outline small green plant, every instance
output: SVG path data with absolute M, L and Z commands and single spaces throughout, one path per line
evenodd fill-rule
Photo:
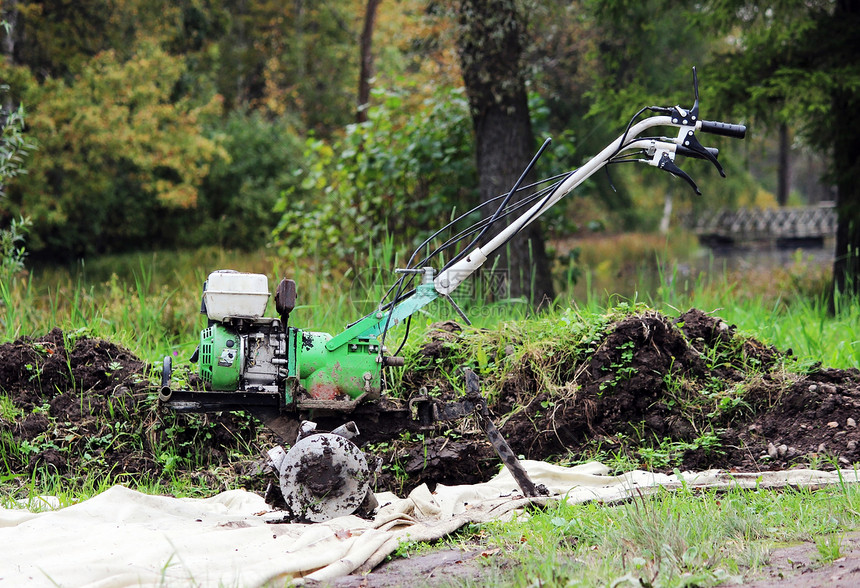
M 636 452 L 642 460 L 643 465 L 647 468 L 663 469 L 669 467 L 679 466 L 683 460 L 685 453 L 689 451 L 703 450 L 707 454 L 717 454 L 724 453 L 718 433 L 711 429 L 703 432 L 697 437 L 691 441 L 681 441 L 664 438 L 655 446 L 642 446 Z
M 609 369 L 614 371 L 615 375 L 611 381 L 603 382 L 598 386 L 601 392 L 610 387 L 615 387 L 620 383 L 630 379 L 633 375 L 637 373 L 638 369 L 632 366 L 635 348 L 635 341 L 627 341 L 616 348 L 621 352 L 620 357 L 617 361 L 610 364 Z
M 4 392 L 0 392 L 0 420 L 10 422 L 14 422 L 24 414 L 23 410 L 17 407 L 11 397 Z
M 815 542 L 818 553 L 818 560 L 822 563 L 830 563 L 842 557 L 842 543 L 844 539 L 844 535 L 834 534 L 830 534 L 816 539 Z
M 712 429 L 702 433 L 693 441 L 693 445 L 698 449 L 702 449 L 707 454 L 723 454 L 724 452 L 721 440 L 719 436 L 719 431 L 715 431 Z

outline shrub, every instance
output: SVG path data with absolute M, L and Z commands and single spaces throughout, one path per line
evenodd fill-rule
M 426 100 L 419 112 L 403 113 L 403 96 L 394 92 L 378 93 L 376 98 L 384 98 L 381 105 L 370 109 L 367 123 L 349 125 L 341 138 L 330 143 L 313 137 L 307 139 L 304 167 L 296 172 L 300 182 L 282 193 L 274 209 L 282 216 L 272 235 L 280 253 L 317 258 L 330 267 L 353 261 L 373 243 L 382 243 L 387 235 L 396 235 L 398 243 L 418 243 L 427 237 L 427 227 L 441 226 L 439 219 L 447 217 L 454 206 L 475 201 L 476 172 L 472 150 L 472 127 L 467 101 L 461 89 L 442 89 Z

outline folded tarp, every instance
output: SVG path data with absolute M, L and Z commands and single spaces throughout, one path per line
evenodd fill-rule
M 504 470 L 488 483 L 465 486 L 440 486 L 432 493 L 423 485 L 403 499 L 388 493 L 377 494 L 380 507 L 373 521 L 350 516 L 316 524 L 276 523 L 282 514 L 270 510 L 259 495 L 237 489 L 204 500 L 147 495 L 117 485 L 82 503 L 53 510 L 51 500 L 37 501 L 47 511 L 35 507 L 0 510 L 0 586 L 124 587 L 129 586 L 221 586 L 254 587 L 268 583 L 301 583 L 304 579 L 327 580 L 358 571 L 372 569 L 403 542 L 439 539 L 466 524 L 506 519 L 530 501 L 521 496 L 511 476 Z M 546 485 L 554 496 L 537 502 L 564 499 L 570 502 L 622 500 L 661 487 L 753 487 L 814 486 L 858 482 L 857 471 L 827 472 L 804 470 L 747 474 L 710 471 L 677 476 L 635 471 L 619 476 L 608 476 L 606 467 L 596 462 L 568 468 L 527 460 L 523 463 L 534 482 Z

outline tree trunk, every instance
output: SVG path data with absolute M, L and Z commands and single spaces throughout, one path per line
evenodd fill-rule
M 790 143 L 789 130 L 786 123 L 781 123 L 779 129 L 779 143 L 777 197 L 778 206 L 783 207 L 787 205 L 790 189 Z
M 480 197 L 483 202 L 510 190 L 535 152 L 535 142 L 531 126 L 521 58 L 523 48 L 524 20 L 518 9 L 516 0 L 461 0 L 459 7 L 459 28 L 457 42 L 460 62 L 476 135 L 476 148 Z M 538 305 L 554 296 L 553 284 L 540 223 L 534 221 L 509 243 L 499 259 L 488 261 L 485 266 L 507 271 L 510 297 L 523 297 Z M 527 178 L 526 183 L 532 182 L 535 178 Z M 492 210 L 485 210 L 484 214 L 492 214 Z
M 848 89 L 841 89 L 834 93 L 831 119 L 835 125 L 833 147 L 833 167 L 837 188 L 837 210 L 838 220 L 836 240 L 835 259 L 833 268 L 834 286 L 837 293 L 860 295 L 860 180 L 860 112 L 860 95 Z M 839 0 L 833 16 L 837 22 L 860 22 L 860 0 Z
M 378 5 L 382 0 L 367 0 L 363 29 L 360 40 L 360 70 L 358 90 L 356 119 L 358 123 L 367 122 L 367 109 L 370 98 L 370 81 L 374 74 L 373 68 L 372 39 Z
M 8 28 L 0 33 L 2 37 L 2 52 L 9 64 L 14 64 L 15 32 L 18 16 L 17 4 L 19 0 L 4 0 L 3 7 L 0 11 L 0 21 L 3 21 Z
M 673 206 L 673 198 L 672 189 L 670 188 L 666 190 L 664 198 L 664 205 L 660 223 L 659 226 L 659 232 L 663 235 L 667 235 L 669 231 Z
M 835 138 L 833 160 L 837 189 L 837 200 L 836 205 L 838 218 L 835 255 L 833 270 L 834 286 L 837 292 L 860 295 L 860 182 L 856 179 L 860 177 L 860 120 L 860 98 L 846 90 L 835 97 L 833 115 L 843 129 Z

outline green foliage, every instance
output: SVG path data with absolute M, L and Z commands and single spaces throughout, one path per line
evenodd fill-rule
M 722 453 L 720 446 L 721 441 L 714 432 L 710 431 L 691 441 L 676 441 L 666 438 L 650 445 L 644 444 L 636 451 L 641 460 L 641 467 L 647 470 L 651 470 L 673 466 L 680 466 L 686 452 L 701 449 L 709 453 Z
M 620 358 L 606 369 L 614 373 L 613 379 L 606 382 L 602 382 L 599 387 L 600 391 L 604 391 L 608 388 L 617 386 L 618 384 L 631 378 L 639 370 L 631 365 L 634 357 L 635 341 L 627 341 L 619 346 L 617 350 L 621 352 Z
M 224 119 L 213 120 L 204 131 L 205 136 L 222 146 L 228 156 L 213 161 L 200 189 L 197 204 L 194 208 L 177 211 L 168 221 L 175 226 L 177 231 L 186 230 L 185 242 L 190 245 L 204 246 L 216 244 L 224 247 L 255 250 L 267 244 L 276 221 L 271 211 L 280 194 L 298 182 L 292 172 L 302 157 L 303 142 L 288 117 L 266 119 L 257 111 L 232 111 Z
M 9 229 L 0 229 L 0 281 L 8 285 L 16 274 L 23 270 L 26 253 L 24 245 L 24 240 L 31 224 L 28 218 L 12 219 Z
M 714 29 L 729 36 L 740 33 L 736 42 L 722 44 L 716 53 L 714 75 L 717 82 L 714 95 L 726 108 L 752 115 L 758 121 L 770 124 L 790 122 L 808 131 L 815 144 L 826 146 L 829 139 L 819 134 L 826 128 L 838 130 L 840 123 L 831 119 L 832 99 L 835 91 L 855 92 L 860 84 L 860 64 L 850 46 L 856 32 L 857 16 L 845 8 L 840 12 L 835 3 L 812 3 L 796 0 L 750 4 L 741 0 L 721 0 L 700 6 L 691 15 L 697 27 Z
M 14 77 L 25 101 L 36 105 L 28 119 L 29 131 L 40 142 L 41 156 L 33 162 L 28 176 L 20 180 L 10 198 L 11 214 L 27 214 L 34 220 L 32 251 L 46 248 L 77 255 L 142 245 L 155 239 L 171 239 L 171 232 L 162 233 L 157 220 L 173 210 L 196 205 L 199 186 L 208 172 L 210 163 L 226 156 L 219 144 L 203 135 L 202 123 L 221 109 L 216 98 L 201 102 L 189 96 L 175 96 L 174 90 L 186 67 L 181 58 L 170 56 L 152 42 L 141 41 L 133 58 L 121 63 L 113 51 L 102 52 L 88 63 L 69 85 L 53 78 L 39 84 L 25 68 L 5 68 L 5 73 Z
M 688 107 L 692 105 L 690 67 L 705 59 L 710 41 L 705 30 L 692 27 L 679 26 L 679 19 L 689 17 L 683 7 L 664 0 L 633 1 L 629 0 L 598 1 L 590 0 L 587 4 L 602 37 L 593 47 L 591 56 L 597 63 L 594 82 L 589 94 L 593 101 L 591 115 L 605 115 L 614 125 L 623 124 L 642 106 L 654 104 L 662 105 L 681 104 Z
M 25 159 L 36 147 L 25 131 L 25 114 L 23 105 L 19 105 L 16 109 L 7 112 L 6 108 L 0 108 L 0 200 L 6 195 L 6 183 L 27 172 L 25 166 Z M 9 90 L 8 86 L 0 84 L 0 95 L 4 100 Z
M 304 127 L 326 134 L 354 120 L 355 105 L 354 90 L 358 62 L 357 39 L 360 23 L 356 4 L 340 2 L 309 2 L 288 3 L 267 0 L 244 4 L 230 3 L 231 25 L 227 36 L 220 45 L 219 89 L 229 99 L 233 96 L 237 104 L 247 104 L 271 114 L 297 113 Z
M 24 132 L 25 128 L 23 106 L 19 105 L 17 109 L 8 112 L 0 107 L 0 204 L 6 195 L 5 190 L 7 182 L 27 173 L 25 166 L 25 158 L 36 148 Z M 31 224 L 28 218 L 21 217 L 17 219 L 13 217 L 8 228 L 3 228 L 0 224 L 0 280 L 4 285 L 0 295 L 0 302 L 4 301 L 13 277 L 23 269 L 26 253 L 23 242 Z M 0 97 L 4 97 L 9 90 L 8 86 L 0 84 Z M 3 20 L 2 24 L 5 28 L 8 24 Z
M 420 242 L 428 236 L 427 228 L 437 226 L 457 204 L 474 199 L 470 188 L 476 184 L 471 147 L 471 126 L 463 91 L 446 89 L 427 99 L 419 112 L 410 116 L 402 111 L 403 97 L 395 93 L 376 93 L 376 99 L 384 98 L 382 105 L 369 109 L 367 122 L 348 126 L 343 138 L 330 142 L 315 138 L 308 139 L 304 168 L 297 171 L 302 183 L 282 193 L 275 210 L 282 215 L 274 234 L 280 254 L 320 259 L 329 266 L 353 260 L 373 243 L 382 243 L 387 235 L 395 235 L 398 243 Z
M 15 61 L 28 67 L 42 77 L 64 77 L 84 63 L 99 51 L 108 47 L 120 45 L 120 31 L 111 26 L 111 17 L 123 0 L 82 0 L 70 3 L 59 0 L 19 0 L 10 7 L 14 14 L 10 14 L 13 26 L 8 34 L 12 35 L 15 48 Z

